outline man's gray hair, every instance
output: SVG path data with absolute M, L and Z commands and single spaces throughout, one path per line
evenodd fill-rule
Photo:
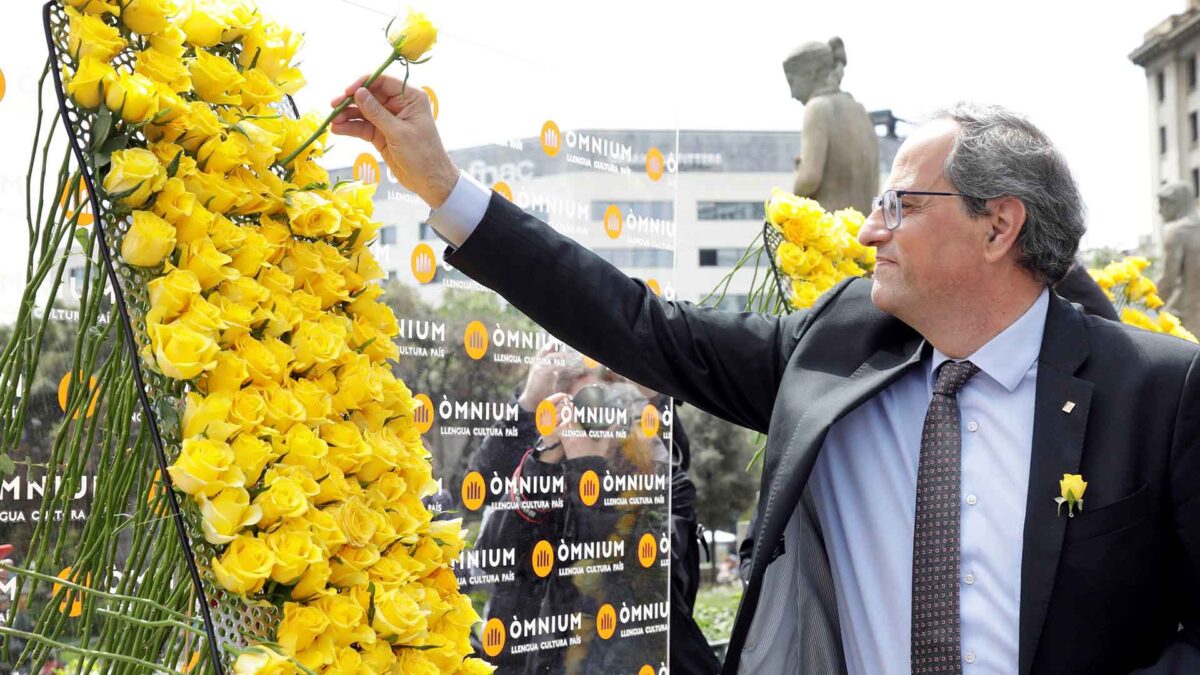
M 1085 231 L 1083 203 L 1077 186 L 1065 160 L 1046 135 L 1023 116 L 999 106 L 960 103 L 932 114 L 930 120 L 947 119 L 957 123 L 959 131 L 944 166 L 944 174 L 956 191 L 971 196 L 963 199 L 967 212 L 973 217 L 988 215 L 987 199 L 1009 196 L 1019 199 L 1026 208 L 1026 220 L 1018 237 L 1019 263 L 1041 281 L 1051 285 L 1060 281 L 1074 265 L 1081 237 Z

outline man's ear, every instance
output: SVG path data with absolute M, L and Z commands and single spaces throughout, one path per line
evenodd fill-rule
M 1016 244 L 1017 239 L 1026 221 L 1026 209 L 1024 203 L 1015 197 L 1006 196 L 989 200 L 990 215 L 983 219 L 988 229 L 985 233 L 985 259 L 989 262 L 994 262 L 1003 258 Z

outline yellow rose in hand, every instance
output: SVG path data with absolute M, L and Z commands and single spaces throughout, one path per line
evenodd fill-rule
M 108 82 L 116 78 L 116 72 L 111 65 L 93 57 L 81 59 L 78 69 L 71 75 L 64 69 L 63 78 L 67 95 L 71 97 L 79 107 L 91 110 L 96 109 L 104 98 Z
M 394 48 L 403 58 L 409 61 L 417 61 L 436 43 L 437 29 L 424 13 L 416 12 L 410 9 L 409 13 L 404 23 L 398 26 L 393 26 L 387 37 Z
M 202 518 L 202 524 L 205 540 L 214 545 L 226 544 L 234 540 L 240 531 L 255 524 L 261 519 L 262 513 L 259 507 L 250 505 L 248 492 L 243 488 L 225 488 L 215 497 L 210 499 L 202 495 L 198 497 Z
M 244 475 L 236 465 L 234 455 L 229 445 L 223 442 L 200 438 L 184 439 L 181 448 L 180 455 L 172 466 L 168 467 L 168 472 L 175 486 L 186 494 L 211 496 L 228 487 L 244 487 Z
M 128 0 L 122 9 L 120 18 L 122 22 L 134 32 L 144 35 L 153 35 L 167 27 L 170 17 L 179 9 L 172 0 Z
M 129 264 L 141 267 L 157 267 L 175 249 L 175 229 L 171 224 L 149 211 L 135 210 L 132 215 L 132 223 L 122 241 L 121 254 L 124 261 Z
M 146 326 L 154 348 L 156 363 L 161 372 L 168 377 L 181 380 L 190 380 L 215 367 L 219 347 L 213 336 L 200 333 L 182 323 L 154 324 Z
M 105 93 L 105 104 L 111 110 L 119 114 L 121 119 L 130 124 L 139 124 L 150 121 L 158 111 L 159 93 L 154 81 L 144 75 L 137 73 L 120 72 L 108 81 Z
M 256 645 L 239 655 L 233 666 L 233 675 L 297 675 L 301 671 L 284 656 L 264 646 Z
M 231 542 L 220 559 L 213 558 L 211 564 L 213 572 L 222 588 L 239 595 L 251 595 L 261 590 L 274 564 L 274 556 L 264 541 L 248 535 L 241 535 Z
M 149 150 L 138 148 L 133 148 L 112 152 L 110 168 L 103 181 L 103 188 L 109 196 L 115 198 L 122 195 L 118 201 L 123 205 L 135 208 L 141 207 L 154 194 L 164 187 L 167 180 L 165 169 L 156 156 Z
M 98 16 L 82 14 L 69 6 L 66 10 L 69 22 L 68 33 L 68 53 L 81 60 L 91 58 L 104 62 L 108 62 L 126 47 L 127 43 L 116 27 L 109 25 Z

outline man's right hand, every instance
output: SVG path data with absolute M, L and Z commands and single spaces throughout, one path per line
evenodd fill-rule
M 550 342 L 539 351 L 528 373 L 526 384 L 518 400 L 520 407 L 529 412 L 535 411 L 540 402 L 555 392 L 558 385 L 559 366 L 553 356 L 558 345 L 554 342 Z
M 406 88 L 401 80 L 385 75 L 380 77 L 367 88 L 362 87 L 368 76 L 362 76 L 331 102 L 332 108 L 351 98 L 351 104 L 334 118 L 331 130 L 336 134 L 356 137 L 371 143 L 382 156 L 392 173 L 403 186 L 415 193 L 433 209 L 441 207 L 458 181 L 459 171 L 445 150 L 434 122 L 431 104 L 425 92 L 410 83 Z

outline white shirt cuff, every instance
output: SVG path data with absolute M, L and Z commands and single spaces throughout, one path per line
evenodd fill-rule
M 427 220 L 437 234 L 450 245 L 456 248 L 462 245 L 482 220 L 491 198 L 491 190 L 485 187 L 465 171 L 460 171 L 460 177 L 444 204 L 431 212 Z

